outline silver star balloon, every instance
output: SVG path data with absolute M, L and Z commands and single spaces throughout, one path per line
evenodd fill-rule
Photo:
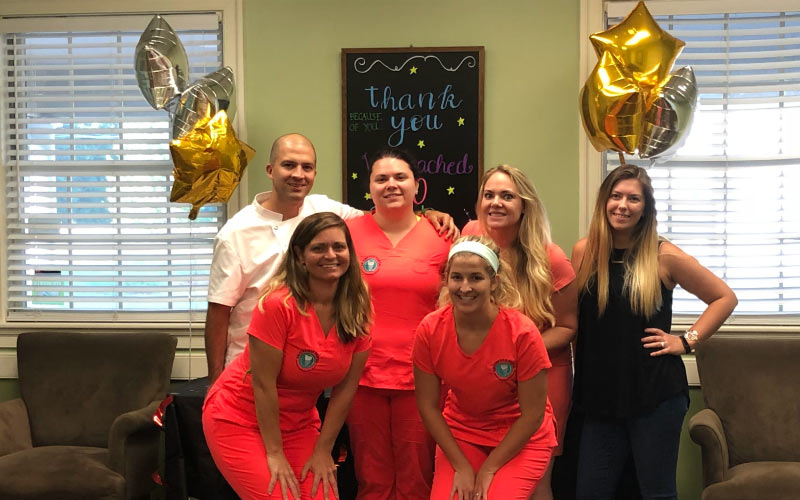
M 206 116 L 214 116 L 218 111 L 226 110 L 229 118 L 232 119 L 234 112 L 233 108 L 235 88 L 233 72 L 230 67 L 223 67 L 207 75 L 193 83 L 186 90 L 182 92 L 177 102 L 173 117 L 172 132 L 172 137 L 176 139 L 188 134 L 200 119 Z
M 638 148 L 639 157 L 660 161 L 664 161 L 673 155 L 683 144 L 688 136 L 694 112 L 697 102 L 697 84 L 693 70 L 688 66 L 682 68 L 671 74 L 668 80 L 662 85 L 656 88 L 649 97 L 650 104 L 646 107 L 644 119 L 644 126 Z

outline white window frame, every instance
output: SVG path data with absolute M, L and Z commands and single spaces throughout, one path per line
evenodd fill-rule
M 236 115 L 232 123 L 239 139 L 247 141 L 245 124 L 242 18 L 243 12 L 242 0 L 138 0 L 134 2 L 123 0 L 107 0 L 100 2 L 89 0 L 2 0 L 2 17 L 137 14 L 175 14 L 197 12 L 217 12 L 221 19 L 223 35 L 222 42 L 224 64 L 233 68 L 236 84 Z M 204 375 L 206 370 L 203 337 L 204 323 L 188 321 L 184 322 L 152 322 L 133 323 L 96 321 L 70 322 L 67 328 L 78 330 L 111 330 L 116 331 L 154 329 L 165 331 L 178 336 L 178 351 L 173 369 L 173 378 L 190 378 Z M 0 378 L 17 378 L 15 349 L 17 333 L 30 330 L 55 330 L 65 328 L 63 324 L 44 321 L 6 322 L 5 301 L 0 302 Z M 249 202 L 247 179 L 246 175 L 241 181 L 237 190 L 227 204 L 228 214 L 232 215 Z M 0 264 L 5 272 L 0 273 L 0 290 L 5 290 L 8 285 L 5 270 L 7 265 L 5 239 L 0 237 Z M 4 199 L 4 194 L 0 192 L 0 199 Z
M 699 14 L 723 10 L 731 13 L 757 11 L 761 12 L 797 10 L 796 4 L 793 8 L 788 0 L 762 0 L 756 5 L 747 0 L 649 0 L 646 6 L 653 16 L 673 14 Z M 580 115 L 576 114 L 580 132 L 578 139 L 579 157 L 579 231 L 582 236 L 587 233 L 597 192 L 602 181 L 602 153 L 596 151 L 589 141 L 582 126 Z M 597 62 L 595 52 L 589 40 L 591 34 L 605 30 L 606 0 L 581 0 L 579 34 L 580 38 L 579 77 L 576 88 L 576 97 Z M 737 316 L 733 317 L 719 330 L 734 333 L 777 333 L 800 334 L 800 321 L 795 317 L 772 316 L 768 315 L 748 316 Z M 695 316 L 675 314 L 673 321 L 673 332 L 682 332 L 693 323 Z M 613 8 L 615 12 L 630 12 L 638 2 L 607 0 L 615 4 Z

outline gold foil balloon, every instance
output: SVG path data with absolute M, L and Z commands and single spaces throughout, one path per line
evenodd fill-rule
M 583 123 L 592 144 L 599 152 L 608 149 L 630 153 L 635 151 L 641 133 L 644 104 L 643 96 L 637 83 L 616 58 L 609 52 L 605 52 L 585 83 L 581 94 L 580 109 Z
M 689 67 L 683 67 L 671 75 L 666 82 L 650 94 L 646 112 L 644 118 L 644 125 L 641 139 L 638 146 L 638 153 L 640 158 L 665 159 L 671 156 L 683 145 L 689 132 L 692 118 L 697 102 L 697 94 L 696 81 L 693 70 Z
M 171 140 L 170 150 L 174 166 L 173 174 L 174 178 L 170 201 L 191 203 L 192 207 L 189 214 L 189 219 L 193 220 L 197 217 L 200 207 L 208 203 L 226 203 L 238 184 L 248 163 L 256 153 L 251 147 L 237 139 L 224 110 L 217 112 L 212 118 L 209 112 L 197 122 L 192 130 L 179 139 Z
M 156 14 L 150 22 L 141 36 L 135 50 L 135 71 L 138 85 L 147 102 L 155 109 L 161 109 L 167 106 L 169 102 L 186 88 L 189 72 L 187 56 L 183 45 L 170 25 L 160 16 Z
M 641 158 L 664 159 L 674 153 L 686 138 L 697 99 L 696 82 L 691 68 L 683 68 L 670 77 L 670 70 L 685 44 L 659 27 L 643 3 L 639 3 L 623 20 L 608 30 L 591 35 L 590 40 L 600 59 L 585 83 L 580 96 L 580 110 L 584 127 L 592 145 L 599 151 L 610 149 L 622 153 L 633 154 L 637 152 Z
M 230 118 L 233 118 L 233 106 L 235 87 L 233 73 L 231 67 L 223 67 L 207 75 L 193 83 L 181 94 L 174 112 L 172 128 L 172 138 L 179 138 L 191 131 L 199 120 L 204 117 L 209 108 L 211 116 L 219 111 L 226 110 Z
M 611 52 L 627 69 L 642 87 L 654 87 L 663 81 L 669 74 L 685 43 L 661 29 L 641 0 L 632 11 L 623 20 L 606 31 L 593 34 L 589 37 L 599 58 L 605 51 Z

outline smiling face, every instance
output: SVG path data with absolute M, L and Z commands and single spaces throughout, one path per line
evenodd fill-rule
M 274 156 L 266 168 L 268 176 L 272 179 L 273 184 L 272 191 L 280 204 L 301 204 L 313 186 L 316 173 L 316 159 L 313 147 L 305 137 L 297 135 L 290 135 L 281 139 L 274 152 Z
M 523 211 L 523 201 L 512 179 L 506 174 L 502 172 L 497 172 L 490 177 L 483 186 L 479 208 L 480 215 L 486 228 L 494 230 L 513 228 L 517 228 L 520 223 Z
M 491 294 L 497 287 L 497 278 L 492 276 L 487 269 L 489 265 L 484 259 L 477 255 L 468 253 L 461 253 L 453 256 L 450 262 L 447 278 L 447 284 L 449 296 L 455 311 L 462 314 L 467 314 L 484 312 L 489 315 L 491 308 Z
M 641 184 L 637 179 L 624 179 L 615 184 L 612 188 L 608 199 L 606 203 L 606 217 L 610 227 L 615 236 L 630 236 L 640 221 L 645 208 L 645 199 Z
M 377 211 L 404 209 L 412 211 L 414 198 L 417 190 L 418 184 L 408 163 L 400 159 L 391 157 L 386 157 L 378 160 L 373 164 L 370 176 L 370 195 Z
M 319 281 L 324 281 L 328 282 L 338 280 L 349 269 L 350 255 L 344 231 L 341 227 L 331 227 L 320 232 L 313 238 L 301 253 L 300 260 L 307 270 L 310 282 Z

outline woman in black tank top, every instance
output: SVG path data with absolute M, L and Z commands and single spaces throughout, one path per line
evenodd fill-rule
M 678 498 L 675 480 L 680 432 L 688 404 L 688 387 L 681 355 L 690 352 L 716 331 L 732 312 L 737 302 L 735 294 L 725 283 L 693 258 L 668 241 L 659 239 L 656 229 L 656 210 L 650 178 L 644 169 L 631 165 L 622 165 L 610 173 L 601 185 L 587 237 L 577 242 L 571 255 L 580 295 L 575 371 L 574 408 L 585 415 L 579 455 L 577 493 L 578 500 L 612 499 L 627 459 L 632 455 L 642 498 Z M 706 303 L 707 307 L 684 335 L 671 335 L 672 291 L 677 284 Z

